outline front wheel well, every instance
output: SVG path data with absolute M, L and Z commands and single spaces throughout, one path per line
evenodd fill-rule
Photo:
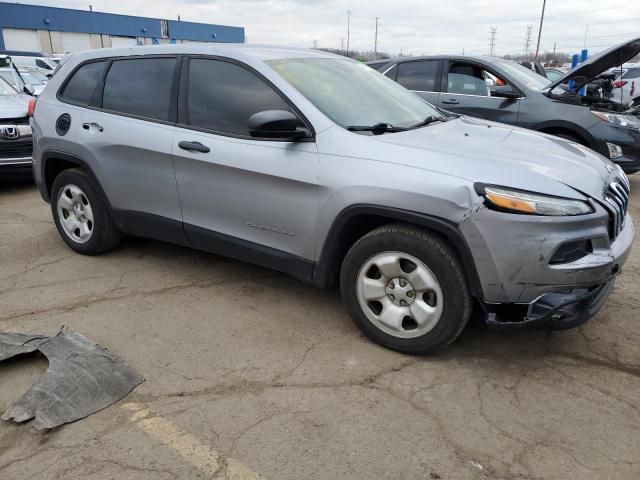
M 474 261 L 466 242 L 454 224 L 438 218 L 400 210 L 383 208 L 381 212 L 377 207 L 363 207 L 355 207 L 355 212 L 348 212 L 336 220 L 325 241 L 320 260 L 314 270 L 314 282 L 324 287 L 335 288 L 339 286 L 340 271 L 344 258 L 351 247 L 362 237 L 373 230 L 384 225 L 395 223 L 402 223 L 423 228 L 439 235 L 453 247 L 463 264 L 472 295 L 482 297 L 482 292 Z
M 556 136 L 574 141 L 584 146 L 590 147 L 590 143 L 585 137 L 573 130 L 569 128 L 565 127 L 547 127 L 539 130 L 540 132 Z

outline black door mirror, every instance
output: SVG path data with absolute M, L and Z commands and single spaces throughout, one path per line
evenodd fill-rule
M 35 92 L 35 90 L 33 86 L 29 85 L 24 85 L 23 89 L 24 93 L 34 96 Z
M 515 99 L 520 97 L 520 94 L 513 89 L 510 85 L 496 85 L 491 87 L 490 88 L 490 92 L 492 97 L 499 97 L 509 99 Z
M 252 115 L 249 120 L 249 131 L 252 137 L 287 140 L 294 140 L 302 138 L 308 135 L 308 130 L 298 127 L 299 122 L 297 117 L 289 111 L 279 110 L 267 110 Z

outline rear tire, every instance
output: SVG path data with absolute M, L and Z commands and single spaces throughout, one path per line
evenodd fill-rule
M 452 247 L 440 236 L 427 230 L 403 224 L 394 224 L 378 228 L 367 234 L 355 243 L 347 254 L 342 265 L 340 282 L 342 298 L 355 323 L 365 335 L 374 341 L 388 348 L 407 354 L 423 354 L 432 353 L 444 348 L 454 341 L 463 330 L 472 312 L 472 301 L 460 261 Z
M 76 252 L 87 255 L 98 255 L 114 248 L 121 240 L 122 234 L 115 224 L 111 216 L 108 203 L 101 189 L 90 175 L 81 169 L 75 168 L 62 171 L 54 180 L 51 193 L 51 208 L 55 224 L 62 239 Z

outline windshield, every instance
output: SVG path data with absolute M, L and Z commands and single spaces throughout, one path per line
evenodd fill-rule
M 329 118 L 342 127 L 357 126 L 371 126 L 382 123 L 396 127 L 410 127 L 423 121 L 428 117 L 444 117 L 434 107 L 406 89 L 368 66 L 345 59 L 321 58 L 323 59 L 287 59 L 266 61 L 270 66 Z
M 18 93 L 13 87 L 2 78 L 0 76 L 0 95 L 14 95 Z
M 523 66 L 511 61 L 506 60 L 492 59 L 493 62 L 503 69 L 507 74 L 527 88 L 532 90 L 539 91 L 544 89 L 551 84 L 550 80 L 530 70 Z

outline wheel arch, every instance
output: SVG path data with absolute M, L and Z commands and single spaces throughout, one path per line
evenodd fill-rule
M 580 141 L 581 144 L 593 149 L 595 146 L 595 140 L 591 134 L 584 128 L 576 124 L 559 121 L 551 121 L 536 125 L 535 130 L 544 133 L 553 135 L 560 134 L 566 134 L 573 137 Z
M 81 158 L 67 153 L 53 150 L 49 150 L 42 153 L 41 160 L 42 182 L 40 186 L 41 194 L 45 201 L 51 203 L 51 190 L 54 180 L 62 171 L 73 168 L 82 168 L 87 174 L 91 176 L 101 190 L 110 207 L 109 199 L 104 193 L 104 191 L 93 170 L 87 162 Z
M 336 287 L 339 282 L 340 267 L 347 252 L 356 241 L 368 232 L 385 224 L 401 222 L 423 227 L 442 235 L 452 246 L 460 257 L 472 296 L 482 298 L 482 288 L 471 251 L 468 244 L 455 223 L 441 218 L 425 214 L 389 207 L 366 204 L 360 204 L 345 208 L 335 219 L 323 244 L 319 261 L 315 264 L 313 272 L 313 283 L 326 288 Z

